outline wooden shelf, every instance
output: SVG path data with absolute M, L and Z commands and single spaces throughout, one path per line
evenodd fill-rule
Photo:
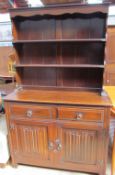
M 91 39 L 92 38 L 88 39 L 55 39 L 41 40 L 15 40 L 14 39 L 13 44 L 24 43 L 45 43 L 48 42 L 46 43 L 53 42 L 106 42 L 106 39 L 104 38 L 95 38 Z
M 97 91 L 97 93 L 89 91 L 81 91 L 83 90 L 77 91 L 71 91 L 71 92 L 67 90 L 66 92 L 63 88 L 63 90 L 39 90 L 41 89 L 37 90 L 33 89 L 27 90 L 29 89 L 22 89 L 24 90 L 16 91 L 16 92 L 11 94 L 6 97 L 5 96 L 5 101 L 30 102 L 34 102 L 54 104 L 63 104 L 76 105 L 78 104 L 83 105 L 100 106 L 111 106 L 110 101 L 110 99 L 106 96 L 101 96 Z M 90 101 L 89 99 L 88 97 L 90 97 Z M 27 98 L 24 98 L 25 97 Z
M 75 90 L 82 91 L 82 90 L 86 91 L 90 91 L 95 92 L 93 91 L 99 92 L 103 89 L 99 88 L 87 87 L 79 87 L 65 86 L 47 86 L 33 85 L 21 85 L 19 86 L 23 88 L 21 89 L 28 89 L 33 90 L 31 89 L 35 90 L 34 89 L 36 90 L 39 89 L 43 90 L 42 89 L 46 90 L 45 89 L 47 90 L 48 89 L 52 90 L 50 89 L 54 89 L 55 91 L 55 89 L 59 90 L 63 89 L 61 90 Z
M 16 64 L 15 67 L 18 68 L 18 67 L 21 68 L 21 67 L 24 68 L 25 67 L 26 68 L 33 67 L 37 67 L 35 68 L 39 67 L 43 68 L 41 67 L 45 68 L 43 67 L 49 67 L 47 68 L 52 67 L 56 68 L 54 67 L 59 68 L 104 68 L 104 65 L 100 65 L 88 64 Z
M 93 13 L 89 13 L 89 7 L 84 6 L 84 9 L 77 7 L 73 10 L 68 7 L 69 12 L 64 7 L 60 14 L 60 7 L 58 13 L 56 8 L 56 12 L 51 9 L 47 13 L 43 12 L 43 9 L 39 11 L 38 8 L 39 13 L 34 10 L 30 12 L 36 14 L 35 16 L 33 14 L 25 16 L 25 12 L 13 11 L 13 15 L 17 18 L 12 18 L 13 22 L 14 30 L 14 37 L 13 42 L 15 49 L 17 53 L 17 60 L 19 60 L 15 66 L 17 73 L 16 75 L 18 84 L 29 85 L 38 85 L 42 88 L 44 86 L 49 89 L 51 87 L 60 88 L 69 88 L 73 89 L 82 88 L 100 89 L 102 85 L 104 65 L 104 49 L 106 41 L 105 28 L 107 12 L 101 13 L 102 9 L 107 11 L 107 7 L 101 6 L 99 11 L 94 12 L 95 6 L 90 8 L 93 9 Z M 53 12 L 56 17 L 48 15 L 53 15 Z M 86 14 L 86 8 L 88 13 Z M 43 13 L 40 15 L 40 11 Z M 19 13 L 21 15 L 16 15 Z

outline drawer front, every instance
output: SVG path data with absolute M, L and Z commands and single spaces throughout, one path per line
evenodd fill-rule
M 49 119 L 56 118 L 56 108 L 54 107 L 45 106 L 35 105 L 30 105 L 26 104 L 28 105 L 22 104 L 12 104 L 10 110 L 11 108 L 11 115 L 14 119 L 14 117 L 18 117 L 28 119 L 28 118 L 31 119 Z
M 58 110 L 58 115 L 59 119 L 66 120 L 70 119 L 68 120 L 84 121 L 103 122 L 104 120 L 104 109 L 87 108 L 83 108 L 77 107 L 79 108 L 67 107 L 59 107 Z

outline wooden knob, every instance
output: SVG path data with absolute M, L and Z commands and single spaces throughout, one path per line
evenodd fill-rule
M 28 110 L 27 113 L 27 117 L 31 118 L 33 113 L 32 110 Z
M 76 118 L 77 120 L 81 120 L 83 117 L 83 113 L 81 112 L 77 112 L 76 114 Z
M 56 139 L 55 144 L 56 142 L 57 147 L 57 151 L 61 151 L 62 147 L 61 143 L 59 139 Z

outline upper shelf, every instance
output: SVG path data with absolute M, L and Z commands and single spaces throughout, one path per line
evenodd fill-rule
M 104 65 L 99 65 L 95 64 L 97 65 L 91 64 L 16 64 L 15 66 L 16 68 L 20 67 L 24 68 L 23 67 L 29 68 L 30 67 L 38 67 L 41 68 L 39 67 L 43 68 L 41 67 L 46 68 L 50 67 L 59 68 L 104 68 Z
M 108 7 L 109 3 L 101 4 L 87 4 L 87 5 L 85 4 L 79 5 L 75 3 L 71 4 L 71 6 L 67 4 L 65 5 L 57 5 L 42 7 L 28 8 L 24 8 L 10 9 L 9 11 L 11 15 L 11 18 L 13 18 L 17 16 L 28 17 L 28 16 L 43 15 L 56 15 L 54 16 L 61 15 L 67 13 L 71 14 L 76 13 L 80 13 L 85 14 L 94 13 L 98 11 L 99 12 L 103 13 L 107 13 L 108 11 Z
M 13 43 L 14 44 L 18 43 L 16 44 L 21 43 L 37 43 L 42 42 L 40 43 L 46 42 L 44 43 L 49 42 L 106 42 L 106 39 L 104 38 L 98 38 L 100 39 L 96 38 L 90 39 L 92 38 L 88 39 L 55 39 L 41 40 L 14 40 Z

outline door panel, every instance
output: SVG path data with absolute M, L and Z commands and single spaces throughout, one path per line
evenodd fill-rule
M 36 155 L 37 153 L 38 157 L 39 157 L 47 159 L 48 154 L 46 153 L 48 153 L 47 148 L 47 132 L 48 128 L 45 126 L 33 127 L 29 126 L 25 126 L 21 125 L 22 126 L 17 126 L 17 138 L 18 136 L 22 139 L 19 140 L 20 144 L 19 142 L 20 147 L 20 151 L 23 151 L 20 153 L 27 155 L 25 154 L 30 154 L 34 156 L 34 154 Z
M 62 129 L 61 133 L 62 137 L 62 141 L 63 149 L 63 158 L 65 162 L 82 163 L 92 164 L 96 164 L 96 158 L 97 152 L 96 150 L 97 146 L 97 142 L 96 140 L 98 136 L 97 137 L 97 132 L 95 131 L 80 130 L 76 129 L 69 129 L 65 128 L 67 129 Z
M 57 145 L 58 158 L 58 162 L 61 163 L 61 166 L 67 166 L 69 165 L 74 166 L 79 164 L 84 165 L 91 166 L 93 167 L 98 166 L 99 163 L 98 160 L 102 160 L 103 155 L 104 154 L 100 152 L 101 147 L 103 147 L 103 133 L 102 135 L 103 131 L 102 132 L 101 127 L 99 128 L 95 128 L 93 129 L 87 126 L 87 124 L 81 128 L 81 125 L 79 128 L 77 123 L 76 125 L 74 121 L 72 125 L 72 123 L 66 125 L 66 123 L 62 125 L 58 125 L 58 139 L 57 139 L 59 143 Z
M 49 143 L 52 138 L 50 137 L 53 137 L 51 133 L 53 128 L 51 127 L 53 127 L 51 123 L 49 124 L 48 122 L 44 123 L 40 122 L 34 122 L 30 124 L 30 123 L 26 121 L 27 122 L 15 120 L 13 121 L 11 121 L 10 133 L 11 139 L 12 137 L 11 141 L 13 156 L 14 156 L 16 160 L 22 160 L 23 156 L 26 162 L 30 161 L 27 159 L 31 159 L 43 162 L 51 161 L 52 157 L 50 154 L 49 147 Z

